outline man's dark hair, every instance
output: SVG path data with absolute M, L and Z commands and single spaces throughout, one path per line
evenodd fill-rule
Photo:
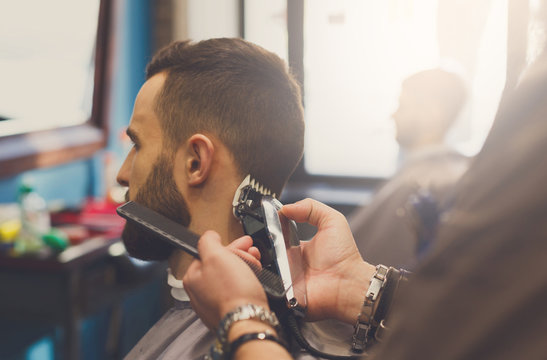
M 156 109 L 168 149 L 174 150 L 192 135 L 199 132 L 213 134 L 231 151 L 242 176 L 249 174 L 276 193 L 280 192 L 302 156 L 304 137 L 303 109 L 301 103 L 300 87 L 288 71 L 286 64 L 276 55 L 258 46 L 240 39 L 219 38 L 192 43 L 188 41 L 174 42 L 158 52 L 148 65 L 146 72 L 147 79 L 159 73 L 167 74 L 163 88 L 156 99 Z

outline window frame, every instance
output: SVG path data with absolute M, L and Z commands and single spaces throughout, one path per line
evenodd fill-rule
M 80 159 L 89 158 L 99 150 L 105 147 L 108 136 L 108 119 L 107 115 L 112 56 L 111 46 L 113 10 L 114 12 L 113 0 L 101 0 L 100 4 L 96 42 L 94 83 L 92 112 L 90 118 L 85 123 L 78 125 L 5 136 L 0 136 L 0 178 L 10 177 L 31 169 L 54 166 Z
M 288 52 L 289 66 L 301 87 L 303 103 L 305 107 L 305 94 L 304 81 L 305 77 L 304 68 L 304 0 L 287 0 Z M 303 184 L 309 184 L 312 186 L 329 186 L 349 188 L 373 188 L 378 186 L 386 178 L 368 177 L 359 177 L 324 175 L 314 175 L 307 172 L 304 165 L 306 153 L 302 158 L 289 181 L 289 188 L 303 188 Z M 305 197 L 305 190 L 297 192 Z

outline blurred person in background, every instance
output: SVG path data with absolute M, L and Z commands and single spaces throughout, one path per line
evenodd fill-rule
M 402 165 L 394 176 L 378 190 L 370 203 L 354 211 L 349 218 L 350 225 L 360 251 L 365 258 L 373 263 L 384 263 L 401 267 L 412 268 L 429 246 L 435 234 L 437 225 L 443 212 L 450 208 L 450 194 L 454 185 L 467 168 L 469 159 L 446 144 L 446 136 L 465 105 L 467 96 L 465 82 L 456 73 L 437 68 L 415 73 L 403 81 L 399 99 L 399 106 L 392 116 L 396 129 L 396 139 L 400 146 L 403 158 Z

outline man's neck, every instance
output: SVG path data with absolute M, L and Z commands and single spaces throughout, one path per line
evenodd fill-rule
M 192 231 L 200 235 L 209 230 L 214 230 L 220 235 L 222 242 L 226 245 L 238 238 L 244 235 L 242 226 L 230 211 L 225 214 L 214 216 L 205 216 L 202 222 L 201 219 L 193 218 L 189 228 Z M 193 260 L 193 257 L 181 250 L 177 250 L 169 257 L 169 266 L 175 278 L 181 280 Z
M 243 177 L 235 170 L 237 169 L 229 152 L 225 150 L 222 144 L 217 143 L 216 152 L 216 161 L 205 182 L 199 186 L 189 186 L 182 180 L 181 190 L 187 203 L 188 209 L 191 216 L 191 220 L 188 229 L 201 236 L 207 230 L 216 231 L 220 236 L 225 246 L 234 240 L 244 235 L 242 226 L 233 214 L 232 203 L 235 192 Z M 175 251 L 169 259 L 169 265 L 174 276 L 180 280 L 184 275 L 192 260 L 191 256 L 180 251 Z

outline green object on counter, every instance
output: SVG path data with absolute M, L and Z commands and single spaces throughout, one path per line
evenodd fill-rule
M 64 233 L 60 231 L 55 229 L 51 229 L 48 233 L 44 234 L 42 237 L 43 242 L 52 249 L 61 251 L 67 248 L 69 244 L 68 237 Z
M 32 192 L 35 191 L 33 186 L 27 183 L 22 183 L 19 188 L 19 194 L 27 194 Z

